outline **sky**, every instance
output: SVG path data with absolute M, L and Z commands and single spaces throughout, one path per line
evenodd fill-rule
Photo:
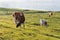
M 39 10 L 43 10 L 56 11 L 60 11 L 60 3 L 59 5 L 60 1 L 60 0 L 0 0 L 0 7 L 9 8 L 14 8 L 27 9 L 32 9 Z

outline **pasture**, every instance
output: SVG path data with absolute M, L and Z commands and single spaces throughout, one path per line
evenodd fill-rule
M 25 24 L 25 29 L 23 26 L 16 28 L 14 22 L 12 14 L 12 12 L 8 14 L 6 11 L 0 11 L 0 40 L 60 40 L 60 13 L 56 12 L 53 13 L 55 14 L 51 17 L 48 17 L 48 12 L 46 13 L 38 13 L 35 11 L 33 11 L 37 13 L 33 13 L 32 11 L 30 12 L 26 12 L 28 13 L 24 12 L 24 14 L 26 19 Z M 40 22 L 38 21 L 42 18 L 46 19 L 48 23 L 48 27 L 42 26 L 40 26 Z

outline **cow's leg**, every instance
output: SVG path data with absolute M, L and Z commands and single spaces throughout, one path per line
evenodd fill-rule
M 21 25 L 19 21 L 17 20 L 15 20 L 16 25 L 16 29 L 17 28 Z
M 21 23 L 18 21 L 16 21 L 16 27 L 17 29 L 20 25 L 21 27 Z
M 16 26 L 17 29 L 20 25 L 21 27 L 21 23 L 18 23 Z
M 17 28 L 19 24 L 18 24 L 16 20 L 15 19 L 16 28 Z
M 25 29 L 25 23 L 21 23 L 23 24 L 23 28 Z

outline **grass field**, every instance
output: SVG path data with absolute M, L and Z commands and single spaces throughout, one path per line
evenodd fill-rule
M 26 21 L 25 22 L 25 30 L 23 26 L 22 26 L 18 28 L 16 28 L 14 22 L 13 18 L 12 13 L 10 15 L 6 15 L 8 14 L 4 11 L 0 11 L 0 40 L 60 40 L 60 13 L 53 13 L 55 14 L 51 17 L 48 17 L 48 13 L 36 13 L 38 12 L 34 13 L 33 12 L 31 13 L 32 12 L 28 13 L 30 12 L 26 13 L 25 11 L 24 15 L 25 14 Z M 48 27 L 42 26 L 40 25 L 39 20 L 42 18 L 46 19 L 48 23 Z

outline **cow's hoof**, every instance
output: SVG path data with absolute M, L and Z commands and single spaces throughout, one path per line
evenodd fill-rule
M 18 28 L 18 26 L 15 27 Z

